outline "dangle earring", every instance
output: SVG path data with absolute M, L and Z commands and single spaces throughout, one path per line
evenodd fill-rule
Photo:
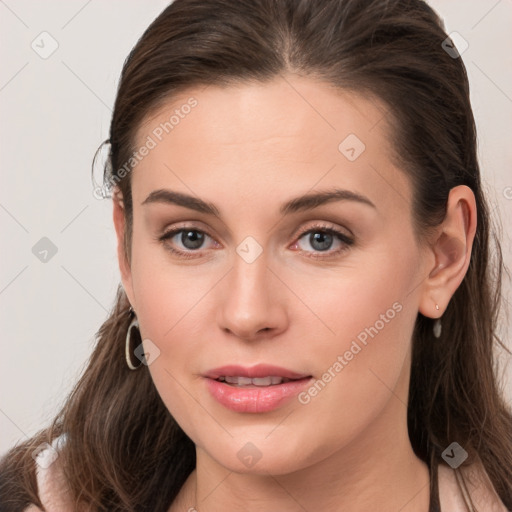
M 128 367 L 132 370 L 136 370 L 142 365 L 142 361 L 138 360 L 138 364 L 134 364 L 132 356 L 134 353 L 134 349 L 142 343 L 139 327 L 138 321 L 136 316 L 131 306 L 128 313 L 133 316 L 133 317 L 128 327 L 125 344 L 125 356 Z
M 435 338 L 440 338 L 442 330 L 441 318 L 437 318 L 434 323 L 433 328 L 433 333 Z M 436 304 L 436 310 L 439 310 L 439 306 L 440 305 Z

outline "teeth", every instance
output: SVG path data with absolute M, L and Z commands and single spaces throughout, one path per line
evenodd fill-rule
M 277 385 L 288 381 L 289 383 L 290 379 L 277 376 L 270 376 L 258 378 L 250 378 L 242 376 L 223 376 L 218 379 L 219 381 L 238 386 L 247 386 L 251 385 L 260 386 L 264 386 Z

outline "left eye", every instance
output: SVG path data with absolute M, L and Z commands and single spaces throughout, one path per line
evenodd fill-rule
M 355 242 L 343 233 L 329 226 L 318 226 L 301 233 L 292 247 L 299 248 L 300 252 L 305 253 L 309 256 L 318 258 L 327 257 L 317 253 L 326 253 L 330 256 L 340 253 L 346 249 Z M 214 240 L 208 234 L 201 230 L 190 228 L 178 228 L 165 233 L 158 239 L 165 244 L 165 248 L 179 257 L 187 258 L 199 257 L 199 252 L 207 238 Z M 303 248 L 302 243 L 303 239 L 308 241 L 313 250 L 311 251 Z M 335 242 L 338 242 L 338 249 L 330 250 Z M 175 248 L 174 246 L 179 242 L 182 247 Z
M 333 250 L 332 252 L 336 253 L 346 247 L 352 245 L 353 241 L 346 235 L 332 228 L 314 228 L 307 231 L 300 236 L 296 245 L 302 250 L 304 250 L 300 245 L 301 239 L 306 239 L 310 245 L 317 252 L 325 252 L 332 248 L 333 243 L 337 241 L 340 247 L 338 250 Z

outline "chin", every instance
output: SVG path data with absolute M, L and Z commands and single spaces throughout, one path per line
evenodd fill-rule
M 284 440 L 277 437 L 271 440 L 272 434 L 267 438 L 269 430 L 267 429 L 264 436 L 248 436 L 246 432 L 241 439 L 231 438 L 225 443 L 217 443 L 211 447 L 203 444 L 203 450 L 219 464 L 231 471 L 243 474 L 266 475 L 282 475 L 295 472 L 322 460 L 332 452 L 326 445 L 317 447 L 313 446 L 307 448 L 299 438 L 294 439 L 289 436 Z

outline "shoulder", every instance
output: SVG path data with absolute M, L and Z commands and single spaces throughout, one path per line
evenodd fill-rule
M 448 510 L 452 512 L 482 511 L 491 512 L 508 512 L 495 490 L 483 466 L 479 461 L 467 466 L 462 466 L 454 470 L 449 466 L 441 462 L 438 467 L 439 489 L 440 502 L 442 510 Z
M 65 434 L 54 439 L 51 445 L 47 444 L 38 454 L 35 458 L 35 465 L 38 494 L 40 500 L 45 509 L 52 512 L 67 512 L 74 509 L 74 505 L 69 491 L 59 455 L 62 448 L 67 439 Z M 31 505 L 22 512 L 43 512 L 37 506 Z

